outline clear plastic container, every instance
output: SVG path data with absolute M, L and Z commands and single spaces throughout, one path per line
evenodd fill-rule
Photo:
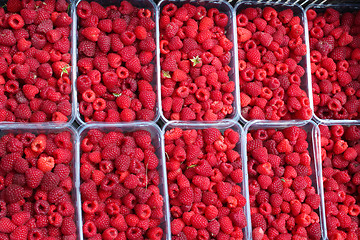
M 170 224 L 169 205 L 168 196 L 166 171 L 165 156 L 162 143 L 163 139 L 160 128 L 156 124 L 149 122 L 143 122 L 141 123 L 130 123 L 126 124 L 122 123 L 116 124 L 90 124 L 84 125 L 78 128 L 77 153 L 77 166 L 76 170 L 78 185 L 78 200 L 79 198 L 78 213 L 79 219 L 78 223 L 78 227 L 81 231 L 80 240 L 83 240 L 82 226 L 83 226 L 82 216 L 81 195 L 79 188 L 81 183 L 80 176 L 80 159 L 81 153 L 80 148 L 80 144 L 83 139 L 87 134 L 89 130 L 93 129 L 97 129 L 103 131 L 103 132 L 118 131 L 125 133 L 140 130 L 145 130 L 151 133 L 152 140 L 152 144 L 156 150 L 155 154 L 159 159 L 159 164 L 157 168 L 160 176 L 161 181 L 159 185 L 160 192 L 164 199 L 164 207 L 163 205 L 164 216 L 159 227 L 163 229 L 163 239 L 170 239 Z
M 65 122 L 55 122 L 51 121 L 39 123 L 33 123 L 29 122 L 25 125 L 30 125 L 37 126 L 41 128 L 42 126 L 63 127 L 70 126 L 74 121 L 76 117 L 75 99 L 76 99 L 75 87 L 73 75 L 74 70 L 73 66 L 75 66 L 72 58 L 71 60 L 71 72 L 69 75 L 69 79 L 70 77 L 72 91 L 70 96 L 71 110 L 71 115 L 67 117 L 69 121 Z M 74 37 L 73 32 L 73 22 L 71 25 L 71 33 L 69 38 L 71 45 L 71 46 L 70 52 L 72 56 L 74 51 L 73 45 L 73 41 Z M 73 5 L 71 0 L 65 0 L 70 4 L 68 13 L 72 18 L 74 11 Z M 18 122 L 0 122 L 0 124 L 17 124 L 20 126 L 24 125 L 24 123 Z M 4 6 L 7 4 L 7 0 L 0 0 L 0 6 Z
M 290 9 L 294 12 L 294 16 L 299 16 L 301 21 L 301 25 L 304 29 L 304 33 L 301 36 L 301 38 L 306 45 L 306 49 L 307 53 L 298 64 L 299 65 L 304 68 L 305 72 L 304 76 L 301 79 L 301 86 L 300 84 L 301 89 L 305 91 L 310 101 L 310 106 L 313 114 L 313 102 L 311 82 L 310 56 L 309 41 L 308 30 L 308 26 L 305 11 L 301 6 L 296 3 L 280 2 L 279 1 L 275 2 L 268 1 L 266 2 L 258 1 L 252 0 L 254 1 L 239 1 L 235 6 L 235 17 L 242 10 L 250 7 L 255 8 L 260 8 L 262 9 L 266 7 L 270 7 L 274 8 L 278 12 L 283 10 Z M 238 110 L 239 108 L 240 121 L 245 124 L 250 122 L 242 116 L 241 111 L 241 104 L 239 99 L 239 103 Z M 236 48 L 238 48 L 237 39 L 237 32 L 235 36 Z M 286 121 L 284 120 L 278 120 L 281 121 Z M 239 81 L 239 78 L 236 79 Z
M 151 63 L 151 64 L 155 65 L 153 79 L 150 83 L 152 86 L 156 94 L 155 114 L 152 122 L 157 122 L 160 117 L 159 111 L 160 101 L 160 96 L 157 84 L 157 70 L 158 60 L 156 52 L 158 51 L 158 43 L 157 38 L 158 26 L 156 21 L 158 13 L 158 9 L 155 3 L 151 0 L 130 0 L 131 4 L 136 7 L 141 8 L 149 9 L 152 13 L 152 19 L 155 23 L 155 28 L 153 34 L 156 44 L 155 56 Z M 72 13 L 73 25 L 72 62 L 73 62 L 74 70 L 72 74 L 72 78 L 76 80 L 79 75 L 78 68 L 77 69 L 78 53 L 77 49 L 78 43 L 78 28 L 79 28 L 77 15 L 76 10 L 77 5 L 82 1 L 80 0 L 74 0 L 73 5 L 74 5 L 74 9 Z M 75 101 L 76 117 L 76 121 L 81 125 L 90 123 L 85 122 L 79 111 L 79 103 L 76 88 L 76 81 L 74 81 L 75 91 L 74 95 Z M 123 0 L 83 0 L 90 2 L 94 1 L 100 4 L 105 7 L 112 5 L 119 6 Z M 92 122 L 93 123 L 107 123 L 105 122 L 96 122 Z M 140 120 L 135 120 L 136 123 L 141 122 Z
M 225 34 L 228 39 L 234 43 L 236 42 L 236 19 L 234 14 L 233 7 L 227 1 L 221 0 L 199 0 L 201 1 L 193 0 L 162 0 L 157 4 L 159 13 L 157 16 L 157 25 L 159 25 L 159 21 L 161 12 L 163 7 L 168 4 L 172 3 L 179 7 L 185 4 L 185 3 L 189 3 L 195 6 L 202 6 L 207 9 L 216 8 L 222 13 L 227 14 L 229 20 L 228 24 L 225 28 Z M 234 47 L 230 51 L 232 57 L 231 61 L 229 65 L 231 69 L 228 73 L 230 80 L 231 81 L 235 82 L 235 90 L 233 93 L 234 97 L 233 108 L 233 113 L 225 117 L 225 119 L 231 119 L 237 121 L 239 117 L 239 112 L 238 108 L 239 104 L 239 88 L 237 78 L 238 80 L 238 67 L 237 60 L 238 56 L 237 49 L 234 44 Z M 160 107 L 160 112 L 161 120 L 165 123 L 171 120 L 166 118 L 163 114 L 161 100 L 161 67 L 159 62 L 157 67 L 158 91 L 159 95 Z M 157 27 L 157 41 L 159 47 L 160 37 L 160 31 Z M 157 51 L 157 58 L 160 59 L 160 49 L 158 46 Z M 224 120 L 219 120 L 216 122 L 224 121 Z M 207 123 L 207 121 L 203 121 L 201 122 Z
M 77 148 L 76 148 L 78 136 L 77 132 L 75 128 L 71 126 L 63 127 L 55 127 L 47 125 L 41 126 L 31 125 L 21 126 L 16 124 L 12 124 L 6 125 L 0 125 L 0 138 L 5 135 L 10 134 L 8 133 L 19 134 L 29 132 L 37 135 L 40 134 L 55 134 L 68 131 L 71 135 L 73 146 L 72 152 L 73 156 L 71 164 L 71 172 L 73 183 L 73 188 L 71 193 L 73 205 L 75 209 L 75 221 L 77 225 L 77 235 L 80 240 L 82 235 L 79 226 L 79 222 L 80 216 L 78 210 L 80 206 L 81 209 L 81 203 L 78 191 L 79 187 L 79 183 L 78 178 L 77 169 L 79 169 L 79 162 L 77 159 Z
M 191 122 L 171 121 L 165 124 L 162 129 L 162 138 L 164 138 L 165 132 L 171 129 L 176 128 L 180 128 L 184 130 L 193 129 L 197 130 L 202 129 L 214 128 L 218 129 L 223 133 L 227 129 L 232 129 L 240 134 L 240 139 L 236 146 L 234 150 L 240 153 L 242 161 L 243 181 L 240 185 L 242 190 L 241 194 L 246 198 L 246 204 L 243 209 L 246 217 L 247 225 L 243 230 L 244 235 L 244 239 L 251 239 L 251 221 L 249 201 L 248 182 L 247 162 L 246 158 L 244 154 L 244 141 L 246 141 L 246 137 L 245 137 L 243 129 L 239 123 L 232 120 L 226 120 L 216 123 L 207 123 Z M 166 165 L 166 159 L 164 156 L 164 165 Z
M 332 8 L 340 12 L 340 13 L 351 12 L 359 11 L 360 9 L 360 2 L 356 3 L 358 4 L 353 3 L 335 4 L 327 4 L 323 3 L 317 4 L 312 4 L 308 5 L 305 9 L 305 13 L 310 9 L 314 9 L 317 13 L 319 12 L 323 12 L 328 8 Z M 315 112 L 314 111 L 313 118 L 315 122 L 333 125 L 336 124 L 355 124 L 360 123 L 360 119 L 358 120 L 352 120 L 344 119 L 340 120 L 326 119 L 322 119 L 317 116 Z M 308 43 L 308 47 L 310 48 L 309 45 Z M 311 76 L 311 72 L 310 70 L 310 74 Z
M 316 193 L 320 195 L 321 199 L 320 206 L 318 210 L 316 210 L 320 218 L 320 225 L 321 229 L 322 239 L 327 239 L 325 213 L 324 194 L 323 187 L 322 172 L 320 140 L 320 131 L 317 124 L 312 121 L 298 121 L 294 120 L 290 121 L 273 122 L 256 120 L 250 122 L 245 125 L 244 130 L 246 136 L 250 131 L 261 129 L 271 129 L 282 130 L 292 126 L 296 126 L 306 131 L 307 135 L 308 149 L 309 154 L 312 160 L 311 163 L 312 174 L 309 176 L 312 181 L 312 186 L 316 188 Z M 246 162 L 248 161 L 247 152 L 247 138 L 245 137 L 241 140 L 243 140 L 243 147 L 244 157 Z M 252 228 L 250 233 L 251 235 Z
M 330 127 L 336 125 L 340 125 L 344 127 L 349 127 L 354 125 L 360 127 L 360 121 L 354 122 L 348 122 L 351 120 L 346 120 L 344 121 L 328 121 L 320 122 L 319 121 L 318 126 L 323 125 Z M 323 163 L 321 159 L 321 135 L 319 130 L 319 135 L 320 139 L 319 140 L 320 150 L 319 159 L 319 163 L 322 170 L 322 165 Z M 326 216 L 325 209 L 324 210 L 324 217 Z M 358 191 L 357 193 L 358 197 L 360 193 Z M 327 231 L 325 228 L 326 235 L 327 237 Z M 324 223 L 326 226 L 326 221 Z M 323 179 L 320 181 L 323 182 Z M 359 204 L 358 201 L 357 204 Z M 354 194 L 353 196 L 355 197 Z M 325 201 L 324 202 L 325 204 Z

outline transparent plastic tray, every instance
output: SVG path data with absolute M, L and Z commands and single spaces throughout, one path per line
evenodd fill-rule
M 216 123 L 207 123 L 191 122 L 171 121 L 165 124 L 162 129 L 162 139 L 164 136 L 165 132 L 171 129 L 176 128 L 180 128 L 184 130 L 191 129 L 203 129 L 214 128 L 218 129 L 223 133 L 227 129 L 232 129 L 240 134 L 240 139 L 236 146 L 234 150 L 240 153 L 242 164 L 243 177 L 243 181 L 240 185 L 242 190 L 241 194 L 246 198 L 246 204 L 243 209 L 246 217 L 247 225 L 243 230 L 244 235 L 244 239 L 251 239 L 251 221 L 249 201 L 248 182 L 247 161 L 244 154 L 244 141 L 246 141 L 246 136 L 244 133 L 243 129 L 239 123 L 232 120 L 226 120 Z M 164 156 L 165 161 L 166 163 L 166 159 Z
M 318 126 L 323 125 L 330 127 L 336 125 L 340 125 L 344 127 L 349 127 L 355 125 L 359 127 L 360 127 L 360 121 L 354 122 L 349 123 L 349 120 L 345 121 L 328 121 L 320 122 L 317 124 Z M 319 131 L 320 140 L 319 138 L 320 151 L 322 151 L 321 150 L 321 135 Z M 320 152 L 319 157 L 319 162 L 321 165 L 322 168 L 322 163 L 321 159 L 321 152 Z M 324 216 L 326 216 L 325 210 L 324 208 Z M 360 193 L 358 192 L 357 192 L 358 196 Z M 324 223 L 326 226 L 326 221 Z M 327 235 L 327 230 L 326 232 L 326 237 Z
M 15 134 L 19 134 L 29 132 L 35 134 L 45 134 L 45 135 L 49 134 L 65 132 L 67 131 L 71 133 L 71 135 L 73 146 L 72 153 L 73 155 L 71 165 L 71 172 L 73 183 L 73 188 L 71 193 L 72 201 L 73 205 L 75 209 L 75 221 L 77 225 L 77 237 L 81 240 L 82 233 L 78 226 L 79 221 L 80 217 L 78 210 L 81 205 L 81 200 L 79 197 L 79 193 L 78 191 L 79 187 L 79 183 L 78 178 L 77 169 L 79 169 L 79 162 L 77 159 L 77 148 L 76 148 L 78 136 L 77 132 L 75 128 L 71 126 L 63 127 L 59 127 L 55 128 L 51 126 L 40 126 L 28 125 L 24 126 L 24 125 L 20 126 L 15 124 L 9 125 L 0 125 L 0 138 L 5 135 L 11 133 Z
M 352 12 L 360 10 L 360 2 L 356 3 L 358 4 L 352 3 L 354 4 L 346 3 L 339 5 L 341 4 L 327 4 L 323 3 L 317 4 L 312 4 L 308 5 L 305 9 L 305 14 L 309 9 L 313 9 L 317 12 L 323 12 L 328 8 L 333 8 L 341 13 L 350 12 Z M 344 119 L 340 120 L 326 119 L 322 119 L 317 116 L 315 112 L 314 112 L 313 116 L 313 120 L 319 123 L 334 125 L 335 124 L 355 124 L 360 123 L 360 119 L 358 120 L 352 120 Z M 309 45 L 308 43 L 308 48 L 310 48 Z
M 295 16 L 299 16 L 301 21 L 301 25 L 304 29 L 304 33 L 300 36 L 306 45 L 306 49 L 307 53 L 298 64 L 299 65 L 304 68 L 305 72 L 304 76 L 301 79 L 301 86 L 300 84 L 301 89 L 305 91 L 310 101 L 310 106 L 313 114 L 313 102 L 311 82 L 310 55 L 309 42 L 308 29 L 308 25 L 306 17 L 305 11 L 299 4 L 295 3 L 288 3 L 288 1 L 284 3 L 278 1 L 276 2 L 267 1 L 267 2 L 258 1 L 252 0 L 254 1 L 245 1 L 239 1 L 235 6 L 235 17 L 242 10 L 250 7 L 257 8 L 257 7 L 262 9 L 266 7 L 271 7 L 278 11 L 282 11 L 288 9 L 293 10 Z M 250 121 L 243 117 L 241 113 L 241 104 L 239 99 L 239 104 L 238 108 L 241 122 L 245 124 Z M 236 36 L 236 48 L 238 48 L 237 39 L 237 33 Z M 278 120 L 281 121 L 286 121 L 284 120 Z M 239 78 L 236 79 L 239 81 Z
M 159 13 L 156 20 L 158 26 L 162 8 L 167 4 L 172 3 L 179 7 L 185 4 L 185 3 L 189 3 L 195 6 L 202 6 L 207 9 L 216 8 L 222 13 L 227 14 L 229 20 L 228 24 L 225 28 L 226 32 L 226 36 L 230 41 L 234 43 L 234 47 L 230 51 L 232 57 L 231 61 L 228 65 L 232 68 L 228 73 L 230 80 L 231 81 L 235 82 L 235 90 L 233 93 L 234 97 L 233 108 L 233 113 L 225 117 L 225 119 L 231 119 L 237 121 L 239 117 L 239 112 L 238 108 L 239 104 L 239 88 L 237 79 L 238 79 L 238 59 L 237 47 L 235 46 L 236 38 L 236 18 L 234 14 L 233 8 L 227 1 L 219 0 L 162 0 L 157 4 Z M 166 123 L 166 122 L 171 121 L 163 115 L 161 100 L 161 67 L 159 62 L 157 66 L 158 92 L 160 104 L 160 112 L 161 120 Z M 158 45 L 159 47 L 160 37 L 160 31 L 157 27 L 157 37 Z M 157 50 L 157 58 L 160 59 L 160 48 L 158 47 Z M 201 122 L 208 123 L 207 121 L 191 121 L 194 122 Z M 224 119 L 216 121 L 218 122 L 224 121 Z
M 73 73 L 75 72 L 73 59 L 71 59 L 71 73 L 69 73 L 69 79 L 70 77 L 72 91 L 70 96 L 71 110 L 72 111 L 70 116 L 68 116 L 68 121 L 66 122 L 55 122 L 51 121 L 39 123 L 33 123 L 29 122 L 25 125 L 29 125 L 38 126 L 40 129 L 43 125 L 44 126 L 63 127 L 70 126 L 74 121 L 76 117 L 75 98 L 76 99 L 75 81 L 73 77 Z M 73 32 L 73 22 L 71 25 L 70 37 L 69 38 L 71 46 L 70 53 L 72 56 L 74 51 L 73 42 L 74 37 Z M 71 0 L 66 0 L 70 5 L 68 14 L 72 17 L 74 12 L 74 10 L 73 5 Z M 4 122 L 0 122 L 0 124 L 18 124 L 18 125 L 23 127 L 24 123 L 18 122 L 8 122 L 2 121 Z M 0 6 L 4 6 L 7 4 L 7 0 L 0 0 Z
M 319 194 L 321 199 L 320 206 L 318 210 L 316 210 L 320 218 L 320 223 L 322 239 L 327 239 L 326 226 L 325 213 L 324 194 L 323 189 L 322 170 L 320 140 L 320 131 L 318 127 L 314 122 L 310 121 L 298 121 L 294 120 L 290 121 L 273 122 L 256 120 L 252 121 L 245 125 L 244 130 L 246 135 L 251 131 L 259 129 L 271 129 L 282 130 L 292 126 L 296 126 L 306 131 L 307 135 L 308 149 L 309 154 L 312 160 L 311 163 L 312 174 L 309 176 L 312 181 L 312 186 L 315 187 L 317 194 Z M 243 141 L 243 149 L 245 161 L 248 161 L 247 152 L 247 140 L 244 136 Z
M 151 133 L 152 140 L 152 144 L 156 150 L 155 154 L 159 159 L 159 164 L 157 168 L 160 176 L 160 182 L 159 186 L 160 192 L 164 199 L 164 207 L 163 205 L 164 216 L 159 227 L 163 228 L 163 240 L 170 239 L 170 221 L 168 196 L 166 170 L 166 166 L 164 158 L 163 139 L 160 128 L 156 124 L 149 122 L 144 122 L 140 123 L 131 123 L 123 124 L 125 123 L 113 124 L 89 124 L 82 126 L 78 128 L 77 151 L 77 166 L 76 171 L 78 183 L 77 185 L 79 189 L 81 184 L 80 175 L 80 159 L 81 153 L 80 148 L 80 144 L 83 139 L 87 134 L 89 130 L 93 129 L 97 129 L 103 131 L 103 132 L 118 131 L 125 133 L 140 130 L 145 130 Z M 79 202 L 78 209 L 78 227 L 80 230 L 80 240 L 83 240 L 82 225 L 83 227 L 82 215 L 81 196 L 80 189 L 78 192 L 78 196 Z
M 158 25 L 156 20 L 158 15 L 158 9 L 155 3 L 151 0 L 130 0 L 131 4 L 136 7 L 141 8 L 149 9 L 152 13 L 152 19 L 155 23 L 156 27 L 153 33 L 156 45 L 155 55 L 153 60 L 151 64 L 155 65 L 153 79 L 150 83 L 152 86 L 156 94 L 155 114 L 152 122 L 157 122 L 160 117 L 159 111 L 160 105 L 160 98 L 159 89 L 157 85 L 157 72 L 158 58 L 156 53 L 158 50 L 158 43 L 157 39 Z M 81 125 L 85 124 L 100 123 L 107 123 L 105 122 L 96 122 L 94 121 L 90 123 L 85 122 L 79 111 L 79 103 L 76 88 L 76 80 L 79 75 L 78 68 L 77 69 L 78 53 L 77 49 L 78 43 L 78 19 L 76 11 L 77 6 L 82 0 L 73 0 L 74 10 L 72 11 L 73 27 L 72 55 L 72 60 L 74 68 L 74 71 L 72 72 L 72 76 L 74 80 L 75 92 L 74 94 L 76 114 L 76 121 Z M 84 0 L 90 2 L 94 1 L 105 7 L 112 5 L 119 6 L 123 0 Z M 132 122 L 141 122 L 140 120 L 136 120 Z

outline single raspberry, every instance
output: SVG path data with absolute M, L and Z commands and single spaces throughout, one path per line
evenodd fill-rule
M 24 193 L 24 188 L 20 186 L 15 184 L 11 184 L 6 188 L 4 194 L 5 192 L 5 200 L 10 203 L 18 202 L 19 201 L 23 199 L 25 192 Z

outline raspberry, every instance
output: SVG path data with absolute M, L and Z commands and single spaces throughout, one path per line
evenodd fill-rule
M 198 229 L 202 229 L 206 228 L 208 224 L 207 220 L 204 216 L 196 214 L 191 217 L 191 224 L 194 228 Z
M 12 203 L 17 202 L 23 199 L 25 192 L 24 193 L 24 188 L 20 186 L 15 184 L 11 184 L 6 188 L 4 194 L 5 192 L 5 199 L 8 203 Z
M 13 232 L 16 228 L 16 225 L 13 223 L 12 222 L 9 218 L 4 217 L 0 219 L 0 223 L 1 223 L 0 227 L 0 231 L 4 233 L 9 233 Z
M 61 233 L 65 235 L 70 235 L 76 232 L 76 226 L 74 220 L 70 217 L 66 217 L 65 219 L 64 217 L 61 227 Z
M 58 176 L 54 173 L 50 172 L 46 172 L 43 177 L 42 181 L 40 185 L 41 189 L 45 191 L 49 191 L 53 189 L 58 185 L 60 180 Z
M 82 196 L 83 199 L 86 200 L 97 200 L 96 191 L 96 186 L 94 182 L 90 180 L 88 182 L 81 184 L 81 188 L 80 189 Z
M 268 153 L 266 148 L 265 147 L 262 147 L 254 149 L 251 153 L 252 157 L 256 160 L 260 162 L 258 163 L 263 163 L 267 161 L 268 157 Z
M 300 155 L 297 153 L 291 153 L 287 155 L 286 155 L 285 159 L 286 163 L 293 166 L 297 166 L 300 162 Z
M 192 189 L 190 188 L 186 188 L 181 191 L 180 190 L 179 197 L 179 201 L 185 205 L 191 205 L 191 204 L 194 200 L 194 194 Z
M 29 168 L 25 173 L 26 180 L 27 184 L 30 188 L 37 188 L 40 184 L 44 174 L 42 171 L 36 168 Z
M 38 169 L 43 170 L 41 171 L 46 172 L 50 171 L 54 168 L 55 162 L 53 157 L 40 157 L 38 160 L 37 165 Z

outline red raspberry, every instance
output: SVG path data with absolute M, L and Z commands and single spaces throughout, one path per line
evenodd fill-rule
M 41 190 L 48 191 L 52 190 L 53 189 L 58 185 L 60 180 L 58 176 L 54 173 L 50 172 L 46 172 L 43 177 L 42 180 L 41 185 L 40 183 Z
M 257 148 L 252 151 L 251 154 L 253 158 L 261 163 L 263 163 L 267 161 L 268 157 L 268 153 L 266 148 L 264 147 L 259 147 L 261 148 Z
M 208 223 L 207 219 L 204 216 L 196 214 L 191 217 L 191 224 L 194 228 L 199 229 L 203 229 L 207 227 Z
M 23 199 L 25 192 L 24 193 L 24 188 L 20 186 L 15 184 L 11 184 L 6 188 L 4 192 L 5 194 L 5 199 L 8 203 L 12 203 L 17 202 Z
M 76 226 L 74 220 L 70 217 L 66 217 L 65 219 L 64 217 L 61 227 L 61 233 L 65 235 L 70 235 L 74 233 L 76 233 Z

